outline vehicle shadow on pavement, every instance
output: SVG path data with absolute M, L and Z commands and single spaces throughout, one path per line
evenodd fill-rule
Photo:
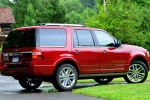
M 45 84 L 41 86 L 40 87 L 40 88 L 33 90 L 19 89 L 18 89 L 11 91 L 2 91 L 6 93 L 6 92 L 10 94 L 24 94 L 37 93 L 50 93 L 61 92 L 63 91 L 59 91 L 54 88 L 51 84 L 49 85 L 50 84 Z M 97 83 L 79 83 L 81 84 L 77 84 L 74 89 L 78 89 L 83 88 L 95 86 L 99 86 L 99 84 Z
M 120 84 L 128 84 L 125 82 L 113 82 L 106 84 L 101 84 L 94 82 L 96 83 L 87 83 L 77 84 L 75 88 L 74 89 L 86 88 L 87 87 L 100 86 L 107 85 Z
M 37 90 L 24 90 L 18 91 L 21 93 L 42 93 L 44 91 L 40 89 L 35 89 Z
M 1 93 L 0 94 L 23 94 L 38 93 L 54 93 L 61 92 L 63 91 L 59 91 L 54 88 L 51 84 L 45 84 L 41 86 L 37 89 L 35 90 L 26 90 L 22 88 L 15 89 L 11 90 L 0 90 Z M 103 85 L 96 83 L 78 83 L 74 88 L 74 89 L 78 89 L 83 88 L 97 86 L 103 86 Z M 105 85 L 121 84 L 127 84 L 124 82 L 113 82 L 111 83 Z
M 95 86 L 99 86 L 101 84 L 95 83 L 79 83 L 81 84 L 77 84 L 74 88 L 74 89 L 78 89 L 83 88 Z

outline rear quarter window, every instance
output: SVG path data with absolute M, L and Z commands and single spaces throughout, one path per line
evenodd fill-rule
M 59 46 L 57 47 L 62 46 L 60 47 L 64 46 L 62 47 L 66 46 L 66 36 L 67 38 L 66 34 L 66 30 L 64 29 L 40 29 L 38 30 L 39 36 L 39 46 Z

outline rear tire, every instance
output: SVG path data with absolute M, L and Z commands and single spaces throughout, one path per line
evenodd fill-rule
M 143 62 L 139 61 L 133 61 L 130 66 L 129 69 L 128 73 L 127 74 L 124 78 L 126 82 L 131 83 L 143 83 L 146 79 L 148 75 L 148 71 L 147 67 Z
M 18 80 L 21 86 L 26 89 L 28 90 L 32 90 L 37 88 L 41 85 L 42 81 L 33 81 L 33 79 L 29 78 L 23 78 Z
M 53 82 L 52 82 L 54 87 L 58 90 L 61 91 L 68 91 L 73 89 L 77 82 L 78 76 L 77 72 L 73 65 L 69 64 L 62 64 L 62 66 L 61 64 L 55 72 L 53 78 Z
M 107 84 L 113 80 L 113 78 L 109 77 L 107 78 L 96 78 L 94 79 L 97 83 L 102 84 Z

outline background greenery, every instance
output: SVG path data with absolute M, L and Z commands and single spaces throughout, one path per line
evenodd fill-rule
M 105 7 L 104 4 L 104 0 L 13 0 L 13 3 L 8 0 L 0 0 L 0 6 L 3 7 L 9 7 L 11 8 L 16 21 L 16 24 L 13 25 L 13 28 L 19 27 L 21 26 L 36 25 L 40 23 L 73 23 L 84 24 L 90 27 L 102 28 L 103 29 L 107 30 L 107 31 L 118 39 L 122 41 L 122 43 L 126 43 L 141 46 L 148 49 L 150 52 L 150 45 L 149 47 L 150 41 L 150 0 L 107 0 L 106 5 Z

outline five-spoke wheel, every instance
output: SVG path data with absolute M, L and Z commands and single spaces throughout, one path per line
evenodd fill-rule
M 148 71 L 147 67 L 143 62 L 139 61 L 133 61 L 130 66 L 129 69 L 128 73 L 127 74 L 124 78 L 126 81 L 126 82 L 131 83 L 141 83 L 145 81 L 147 77 L 148 73 Z

